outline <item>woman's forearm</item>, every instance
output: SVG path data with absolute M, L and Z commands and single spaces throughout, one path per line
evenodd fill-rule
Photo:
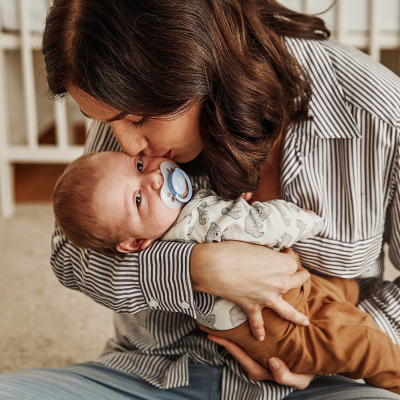
M 153 309 L 185 313 L 194 317 L 198 309 L 195 303 L 196 297 L 193 293 L 189 270 L 190 252 L 194 245 L 185 243 L 157 242 L 141 253 L 129 254 L 124 257 L 107 256 L 97 252 L 80 249 L 71 244 L 60 231 L 57 227 L 53 236 L 53 250 L 51 260 L 52 267 L 59 281 L 66 287 L 83 292 L 95 301 L 117 312 L 126 313 L 135 313 L 145 309 Z

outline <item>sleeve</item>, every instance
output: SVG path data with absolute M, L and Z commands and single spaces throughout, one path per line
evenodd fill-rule
M 278 250 L 289 247 L 299 240 L 304 240 L 320 232 L 323 226 L 322 219 L 314 213 L 306 212 L 295 205 L 282 200 L 275 200 L 263 203 L 255 202 L 250 205 L 243 199 L 239 199 L 233 202 L 214 196 L 198 199 L 199 205 L 193 209 L 191 217 L 182 219 L 179 226 L 169 235 L 183 233 L 174 239 L 189 239 L 198 243 L 207 242 L 218 242 L 228 240 L 236 240 L 260 244 Z
M 193 291 L 190 276 L 190 258 L 194 245 L 185 243 L 157 242 L 141 253 L 127 255 L 123 257 L 109 257 L 97 252 L 78 248 L 71 244 L 56 226 L 52 241 L 52 248 L 51 265 L 57 277 L 62 284 L 69 288 L 83 292 L 97 302 L 117 312 L 126 313 L 135 313 L 144 309 L 156 309 L 184 313 L 195 317 L 197 313 L 204 314 L 209 313 L 213 305 L 212 297 L 206 294 Z M 118 143 L 108 126 L 97 121 L 93 121 L 90 128 L 85 148 L 85 153 L 92 153 L 102 151 L 121 151 Z
M 305 211 L 294 204 L 283 200 L 272 200 L 272 201 L 260 203 L 258 202 L 253 203 L 249 215 L 249 220 L 246 229 L 255 230 L 255 222 L 259 218 L 265 221 L 263 229 L 265 230 L 266 236 L 263 240 L 263 244 L 271 248 L 278 250 L 290 247 L 297 242 L 305 240 L 320 233 L 324 225 L 321 217 L 310 211 Z

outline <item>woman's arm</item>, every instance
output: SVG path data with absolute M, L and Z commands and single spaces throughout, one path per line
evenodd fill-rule
M 156 242 L 140 254 L 129 254 L 123 257 L 109 257 L 97 252 L 80 249 L 70 244 L 56 226 L 53 236 L 53 251 L 51 259 L 51 264 L 58 279 L 66 287 L 83 292 L 97 302 L 117 312 L 126 313 L 135 313 L 146 308 L 185 313 L 194 317 L 196 312 L 207 311 L 207 303 L 193 293 L 189 272 L 189 261 L 193 245 L 178 243 Z M 204 310 L 196 310 L 195 305 L 195 299 L 204 306 Z M 163 274 L 158 273 L 163 270 Z
M 264 329 L 261 314 L 261 309 L 268 305 L 285 318 L 301 324 L 306 318 L 281 298 L 282 294 L 289 290 L 289 286 L 301 285 L 308 277 L 308 273 L 297 272 L 293 277 L 284 275 L 296 271 L 297 266 L 292 270 L 293 263 L 290 256 L 278 253 L 260 246 L 237 242 L 212 243 L 195 245 L 182 243 L 158 241 L 140 253 L 128 254 L 123 257 L 109 257 L 97 252 L 80 249 L 70 244 L 63 234 L 56 228 L 53 237 L 53 249 L 51 264 L 59 281 L 68 288 L 81 291 L 97 302 L 117 312 L 134 313 L 147 308 L 184 313 L 195 317 L 197 312 L 201 314 L 208 314 L 213 306 L 213 300 L 207 293 L 221 296 L 237 303 L 248 313 L 256 337 L 263 336 Z M 257 317 L 261 317 L 261 325 L 257 326 Z M 281 262 L 279 255 L 285 256 Z M 260 263 L 260 258 L 267 260 Z M 265 251 L 255 251 L 259 248 Z

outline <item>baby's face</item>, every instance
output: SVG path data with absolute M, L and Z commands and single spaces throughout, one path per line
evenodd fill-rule
M 98 185 L 93 196 L 93 203 L 94 211 L 102 224 L 116 229 L 120 238 L 133 248 L 128 251 L 141 250 L 146 247 L 154 240 L 162 236 L 176 220 L 180 212 L 180 208 L 175 210 L 168 207 L 161 200 L 160 193 L 164 180 L 160 170 L 160 163 L 171 160 L 161 157 L 136 156 L 132 157 L 120 152 L 106 152 L 97 155 L 97 162 L 102 171 L 103 176 Z M 135 243 L 140 247 L 134 249 Z

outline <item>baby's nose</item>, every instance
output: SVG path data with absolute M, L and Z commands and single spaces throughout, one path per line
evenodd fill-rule
M 155 190 L 159 190 L 163 186 L 164 180 L 163 176 L 160 170 L 161 169 L 158 169 L 151 172 L 150 173 L 151 184 L 151 188 Z

